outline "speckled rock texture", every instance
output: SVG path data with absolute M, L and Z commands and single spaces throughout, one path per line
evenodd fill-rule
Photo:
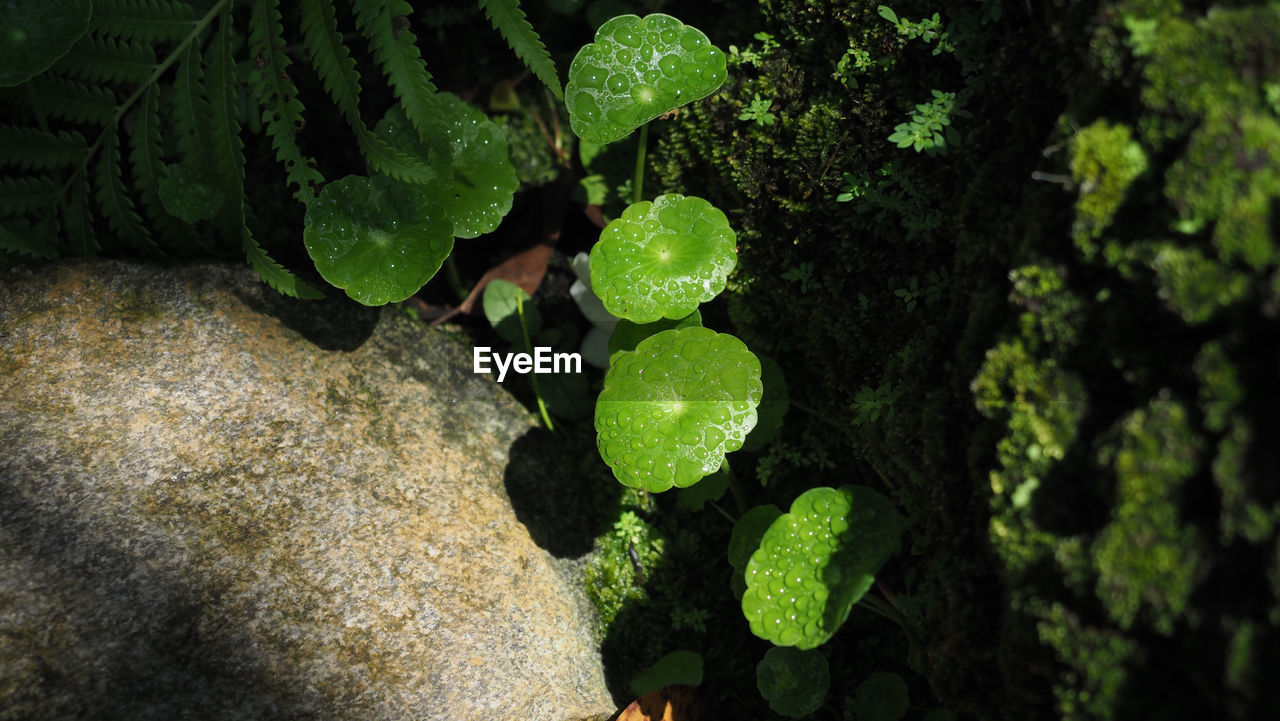
M 444 331 L 430 332 L 392 309 L 376 312 L 333 301 L 307 303 L 280 298 L 243 269 L 212 265 L 181 268 L 95 263 L 0 270 L 0 719 L 241 719 L 422 720 L 602 718 L 612 711 L 585 601 L 567 560 L 552 558 L 517 519 L 502 483 L 509 447 L 532 428 L 527 413 L 489 380 L 471 374 L 468 344 Z

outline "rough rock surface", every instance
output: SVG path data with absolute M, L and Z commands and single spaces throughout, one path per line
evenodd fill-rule
M 445 332 L 428 332 L 391 310 L 378 313 L 331 302 L 305 304 L 277 297 L 245 270 L 209 265 L 179 268 L 97 263 L 0 272 L 0 718 L 255 719 L 548 719 L 581 719 L 612 711 L 585 602 L 565 565 L 536 544 L 517 519 L 502 483 L 509 447 L 531 427 L 527 414 L 493 383 L 470 372 L 469 346 Z

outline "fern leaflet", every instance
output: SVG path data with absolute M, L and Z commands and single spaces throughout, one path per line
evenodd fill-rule
M 500 32 L 511 48 L 535 76 L 547 86 L 558 100 L 563 100 L 563 92 L 554 63 L 539 36 L 527 20 L 526 16 L 519 6 L 519 0 L 479 0 L 479 6 L 486 14 L 494 28 Z
M 47 211 L 55 207 L 58 184 L 54 178 L 48 176 L 20 177 L 0 176 L 0 215 L 25 215 L 37 211 Z
M 114 122 L 116 110 L 116 100 L 114 95 L 109 89 L 88 85 L 51 74 L 42 76 L 42 82 L 29 86 L 45 111 L 55 117 L 83 124 L 94 124 L 108 126 Z
M 162 156 L 159 108 L 159 89 L 152 84 L 146 90 L 133 116 L 129 159 L 136 188 L 142 201 L 143 210 L 163 237 L 179 245 L 185 243 L 191 231 L 163 209 L 159 191 L 160 183 L 166 171 Z
M 33 228 L 12 229 L 0 224 L 0 252 L 15 254 L 39 260 L 51 259 L 57 256 L 55 244 L 51 242 L 51 235 L 46 221 L 41 227 Z
M 67 55 L 63 56 L 53 67 L 57 71 L 95 82 L 117 82 L 137 85 L 146 82 L 157 64 L 151 45 L 125 40 L 117 41 L 108 37 L 94 36 L 90 34 L 81 39 Z
M 137 249 L 158 254 L 158 249 L 138 214 L 132 200 L 128 195 L 123 180 L 118 135 L 113 129 L 107 133 L 99 161 L 97 183 L 97 198 L 104 215 L 112 229 Z
M 77 132 L 60 131 L 56 133 L 18 126 L 0 125 L 0 166 L 12 165 L 24 170 L 35 170 L 74 165 L 83 161 L 87 150 L 85 138 Z
M 359 114 L 358 102 L 360 90 L 358 72 L 338 30 L 333 7 L 323 0 L 302 0 L 302 28 L 304 42 L 327 91 L 355 133 L 362 154 L 375 170 L 405 182 L 426 183 L 435 177 L 435 172 L 428 166 L 395 148 L 368 130 Z
M 174 126 L 178 149 L 185 159 L 204 165 L 208 150 L 204 139 L 209 137 L 208 119 L 209 111 L 203 84 L 203 57 L 193 42 L 186 49 L 177 67 L 173 86 Z
M 256 69 L 251 75 L 251 83 L 254 94 L 263 109 L 262 120 L 271 139 L 278 160 L 284 164 L 288 181 L 298 187 L 293 196 L 305 205 L 315 197 L 314 185 L 325 182 L 323 176 L 315 169 L 313 160 L 303 154 L 297 143 L 296 134 L 303 124 L 303 105 L 297 98 L 298 90 L 288 75 L 289 57 L 282 51 L 285 45 L 278 0 L 255 0 L 252 10 L 250 34 L 250 45 L 256 55 Z
M 91 28 L 106 35 L 150 43 L 181 40 L 189 34 L 194 23 L 191 7 L 181 2 L 158 2 L 154 0 L 94 0 Z
M 94 232 L 89 204 L 90 190 L 88 175 L 86 168 L 82 166 L 76 170 L 69 184 L 69 190 L 64 207 L 64 229 L 70 244 L 72 254 L 84 257 L 96 256 L 99 248 Z
M 243 186 L 245 161 L 236 113 L 237 97 L 231 48 L 231 18 L 229 10 L 222 17 L 211 47 L 212 52 L 210 81 L 214 91 L 210 97 L 212 139 L 214 166 L 227 198 L 223 214 L 230 230 L 235 230 L 240 235 L 242 248 L 249 263 L 265 282 L 282 294 L 305 298 L 318 298 L 323 296 L 270 258 L 253 237 L 247 223 Z
M 445 129 L 440 120 L 440 106 L 436 99 L 437 90 L 417 47 L 415 35 L 407 28 L 407 20 L 402 27 L 399 22 L 412 14 L 412 7 L 403 0 L 355 0 L 354 6 L 357 23 L 370 42 L 371 48 L 401 103 L 407 116 L 421 137 L 429 142 L 446 137 Z

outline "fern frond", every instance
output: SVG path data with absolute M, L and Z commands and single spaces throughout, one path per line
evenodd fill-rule
M 41 82 L 28 86 L 36 97 L 43 111 L 52 116 L 82 124 L 110 125 L 114 121 L 116 109 L 116 99 L 113 93 L 108 89 L 66 79 L 60 76 L 50 74 L 42 76 Z
M 159 190 L 161 181 L 166 171 L 162 155 L 159 107 L 159 89 L 153 85 L 147 87 L 132 117 L 129 160 L 136 189 L 141 199 L 144 211 L 162 237 L 179 246 L 186 243 L 191 229 L 164 209 Z
M 236 104 L 237 88 L 230 48 L 229 13 L 221 19 L 210 46 L 208 62 L 210 70 L 209 103 L 209 132 L 208 140 L 212 168 L 218 184 L 227 199 L 224 209 L 228 222 L 237 227 L 228 229 L 238 231 L 244 224 L 244 157 Z
M 97 179 L 97 200 L 104 216 L 112 229 L 135 248 L 153 253 L 159 252 L 127 192 L 123 181 L 118 134 L 114 129 L 108 129 L 99 160 Z
M 338 31 L 333 6 L 324 0 L 302 0 L 301 4 L 303 40 L 313 64 L 327 91 L 355 133 L 361 152 L 372 167 L 378 171 L 406 182 L 426 183 L 435 177 L 435 172 L 428 166 L 395 148 L 368 130 L 360 116 L 358 105 L 360 89 L 359 76 L 354 62 Z
M 47 132 L 27 127 L 0 125 L 0 166 L 12 165 L 24 170 L 36 170 L 48 168 L 69 166 L 83 161 L 87 148 L 85 138 L 76 131 Z
M 284 295 L 304 299 L 321 299 L 325 296 L 315 288 L 300 279 L 271 258 L 260 246 L 246 227 L 242 237 L 242 246 L 249 264 L 262 279 L 272 288 Z
M 117 41 L 111 38 L 89 34 L 85 36 L 64 56 L 53 66 L 54 70 L 94 82 L 116 82 L 136 85 L 147 81 L 156 66 L 155 55 L 151 46 L 144 43 L 125 40 Z
M 20 229 L 10 228 L 0 224 L 0 252 L 8 253 L 38 260 L 52 259 L 57 256 L 57 249 L 52 234 L 47 232 L 49 228 L 47 224 L 29 229 Z
M 193 42 L 186 49 L 176 67 L 173 88 L 173 131 L 179 151 L 185 159 L 196 161 L 206 158 L 208 151 L 205 139 L 209 137 L 209 111 L 203 84 L 204 58 Z
M 97 254 L 99 247 L 95 236 L 90 209 L 90 201 L 91 191 L 87 169 L 83 165 L 76 170 L 68 185 L 63 212 L 63 227 L 73 255 L 84 257 L 91 257 Z
M 250 77 L 254 94 L 263 110 L 262 121 L 275 149 L 277 158 L 285 167 L 287 180 L 298 187 L 293 196 L 306 205 L 315 197 L 314 185 L 324 183 L 324 177 L 314 168 L 314 160 L 304 155 L 297 143 L 296 134 L 303 124 L 303 104 L 297 99 L 298 91 L 287 72 L 290 62 L 283 50 L 285 46 L 278 0 L 254 0 L 250 23 L 250 45 L 256 56 L 255 62 L 256 68 Z
M 192 8 L 183 2 L 159 2 L 155 0 L 94 0 L 90 29 L 112 37 L 149 43 L 180 40 L 190 32 L 194 22 Z
M 41 211 L 50 212 L 56 207 L 56 196 L 59 185 L 54 178 L 46 176 L 22 177 L 0 176 L 0 215 L 27 215 Z
M 322 298 L 322 294 L 296 277 L 269 257 L 253 237 L 247 223 L 243 186 L 245 161 L 236 112 L 237 98 L 231 49 L 231 15 L 229 11 L 221 17 L 218 30 L 211 45 L 210 80 L 213 90 L 210 98 L 212 142 L 214 166 L 227 198 L 224 216 L 240 235 L 242 248 L 249 264 L 268 285 L 284 295 L 305 298 Z
M 370 43 L 371 49 L 405 111 L 407 117 L 423 139 L 430 141 L 445 137 L 445 129 L 441 120 L 440 104 L 436 100 L 437 90 L 418 49 L 415 35 L 408 28 L 406 18 L 412 15 L 412 7 L 403 0 L 354 0 L 353 4 L 357 24 Z
M 535 76 L 549 88 L 558 100 L 563 100 L 563 92 L 555 66 L 548 51 L 520 8 L 518 0 L 479 0 L 479 6 L 515 53 Z

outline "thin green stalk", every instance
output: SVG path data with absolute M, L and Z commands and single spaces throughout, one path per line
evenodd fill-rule
M 737 520 L 729 513 L 722 508 L 719 504 L 714 501 L 707 501 L 711 506 L 729 521 L 731 525 L 736 525 Z
M 738 508 L 739 515 L 745 514 L 747 508 L 745 500 L 745 495 L 735 475 L 729 469 L 728 474 L 728 486 Z
M 547 410 L 540 389 L 536 373 L 532 373 L 530 376 L 541 417 L 548 430 L 554 431 L 555 429 Z M 526 352 L 532 355 L 533 351 L 529 335 L 522 301 L 523 293 L 517 293 L 517 309 L 520 320 Z
M 451 253 L 446 257 L 444 265 L 446 272 L 446 279 L 450 287 L 460 301 L 465 300 L 469 294 L 463 286 L 461 278 L 454 259 L 454 254 Z
M 646 158 L 648 131 L 649 127 L 648 122 L 645 125 L 641 126 L 637 150 L 635 167 L 633 179 L 633 184 L 632 203 L 639 203 L 642 199 L 645 162 Z

